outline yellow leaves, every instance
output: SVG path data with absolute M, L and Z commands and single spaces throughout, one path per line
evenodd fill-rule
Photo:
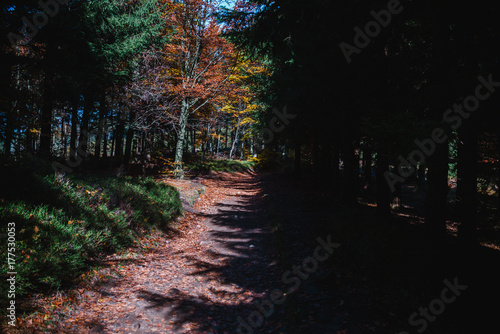
M 39 229 L 38 226 L 35 226 L 34 229 L 35 233 L 38 233 Z
M 258 123 L 252 118 L 250 117 L 245 117 L 241 122 L 240 124 L 242 125 L 246 125 L 246 124 L 250 125 Z
M 220 109 L 224 112 L 229 113 L 233 113 L 237 112 L 237 109 L 232 105 L 226 105 Z
M 66 223 L 69 225 L 76 224 L 74 223 L 78 224 L 82 224 L 86 221 L 80 220 L 70 220 Z
M 85 193 L 86 195 L 95 196 L 95 195 L 97 192 L 97 190 L 92 191 L 86 190 L 85 189 Z

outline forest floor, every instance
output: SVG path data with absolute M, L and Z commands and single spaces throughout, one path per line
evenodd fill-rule
M 325 193 L 305 191 L 287 181 L 268 174 L 240 173 L 214 173 L 186 181 L 158 180 L 175 185 L 181 192 L 186 214 L 177 223 L 178 235 L 169 239 L 159 234 L 142 240 L 138 246 L 121 253 L 108 256 L 96 270 L 72 290 L 45 297 L 37 296 L 33 301 L 36 312 L 19 322 L 13 333 L 318 333 L 326 334 L 398 333 L 409 329 L 408 316 L 418 308 L 414 305 L 426 305 L 431 301 L 425 293 L 406 291 L 401 277 L 409 277 L 409 286 L 422 283 L 411 275 L 431 270 L 439 283 L 434 291 L 442 291 L 443 277 L 453 281 L 454 266 L 437 269 L 416 251 L 413 255 L 420 260 L 409 265 L 414 259 L 401 250 L 408 242 L 404 233 L 391 227 L 373 238 L 383 246 L 395 234 L 401 241 L 375 256 L 367 237 L 374 237 L 370 210 L 362 215 L 367 225 L 357 226 L 342 220 L 352 213 L 340 213 Z M 443 323 L 429 329 L 427 333 L 461 333 L 462 324 L 455 321 L 459 312 L 467 312 L 455 306 L 442 317 Z M 292 287 L 295 291 L 271 302 L 273 289 L 289 292 Z M 399 294 L 413 301 L 408 308 L 400 308 Z M 356 228 L 356 240 L 346 236 L 352 228 Z M 479 299 L 464 296 L 466 303 L 477 303 Z M 321 256 L 325 261 L 312 260 Z M 412 229 L 407 235 L 416 236 Z

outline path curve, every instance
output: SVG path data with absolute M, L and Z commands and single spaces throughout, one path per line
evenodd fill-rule
M 258 176 L 248 173 L 227 174 L 222 173 L 203 180 L 206 190 L 193 207 L 200 213 L 187 212 L 181 223 L 183 230 L 181 237 L 158 240 L 156 245 L 144 254 L 129 258 L 123 265 L 123 258 L 109 258 L 107 263 L 114 264 L 108 271 L 103 283 L 97 284 L 92 291 L 81 291 L 81 303 L 66 317 L 53 327 L 56 332 L 67 333 L 237 333 L 238 317 L 246 318 L 254 309 L 252 301 L 266 296 L 272 286 L 276 286 L 279 269 L 275 258 L 276 250 L 272 232 L 268 225 L 267 215 L 262 206 L 262 195 Z M 274 333 L 277 325 L 270 318 L 268 323 L 260 331 Z

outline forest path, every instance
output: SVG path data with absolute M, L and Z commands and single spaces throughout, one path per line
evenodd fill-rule
M 280 271 L 276 258 L 276 245 L 267 214 L 263 209 L 262 194 L 258 176 L 248 173 L 223 173 L 202 179 L 206 190 L 190 211 L 179 222 L 181 235 L 171 239 L 159 238 L 148 243 L 149 251 L 129 254 L 125 257 L 116 255 L 107 259 L 108 268 L 99 273 L 100 279 L 92 290 L 82 288 L 80 302 L 57 323 L 52 326 L 52 332 L 71 333 L 237 333 L 238 317 L 246 318 L 256 309 L 250 301 L 265 297 L 271 287 L 276 286 Z M 279 324 L 273 323 L 271 317 L 260 329 L 261 333 L 276 332 Z

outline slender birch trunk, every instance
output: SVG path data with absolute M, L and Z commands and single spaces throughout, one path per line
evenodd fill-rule
M 175 159 L 174 166 L 175 164 L 174 177 L 177 179 L 184 179 L 184 173 L 182 163 L 184 142 L 185 138 L 186 131 L 186 127 L 189 114 L 189 98 L 184 98 L 182 102 L 182 106 L 179 121 L 179 128 L 177 141 L 176 148 Z

